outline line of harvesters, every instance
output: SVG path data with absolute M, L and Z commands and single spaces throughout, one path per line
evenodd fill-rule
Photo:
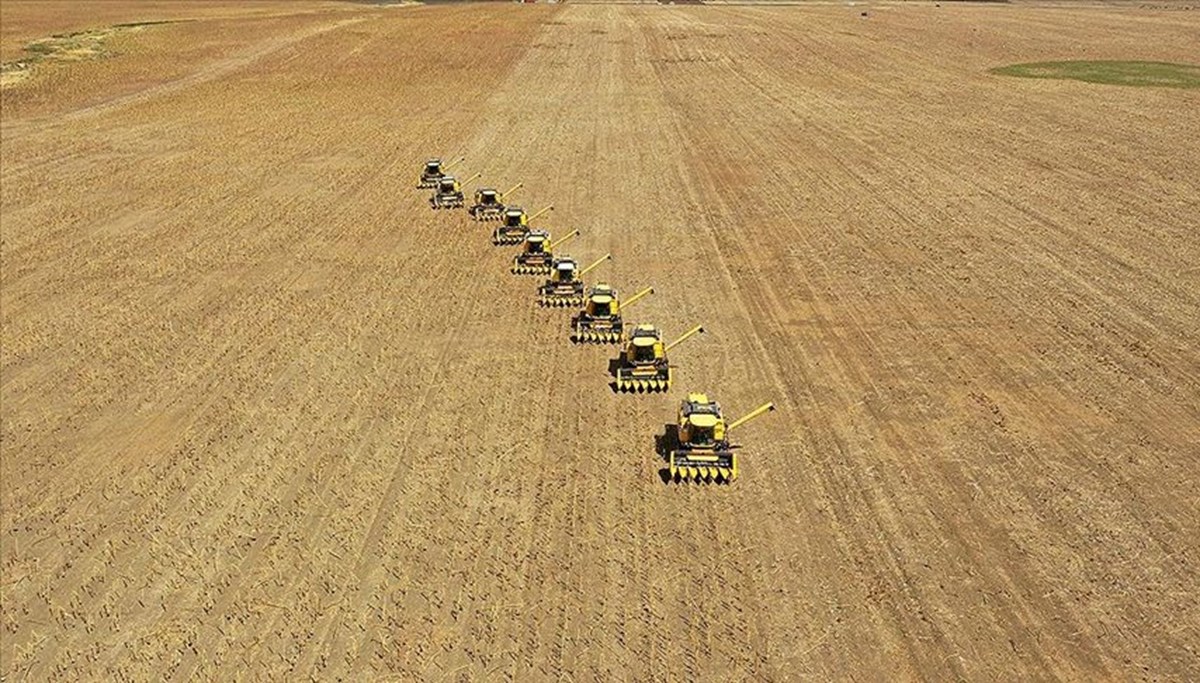
M 571 320 L 570 340 L 575 343 L 621 344 L 622 350 L 613 364 L 616 391 L 638 393 L 669 391 L 674 376 L 667 354 L 680 344 L 705 330 L 698 325 L 667 344 L 660 329 L 652 324 L 626 325 L 623 316 L 630 306 L 655 290 L 649 286 L 622 301 L 615 287 L 600 282 L 585 290 L 584 277 L 612 257 L 608 253 L 581 269 L 575 258 L 555 253 L 556 249 L 580 233 L 576 230 L 553 241 L 549 230 L 530 227 L 530 223 L 553 209 L 550 205 L 529 216 L 522 207 L 508 203 L 508 197 L 523 185 L 519 184 L 503 192 L 487 187 L 477 188 L 467 212 L 476 222 L 495 221 L 491 239 L 495 246 L 520 245 L 510 270 L 515 275 L 540 275 L 546 278 L 537 289 L 536 303 L 544 307 L 567 307 L 579 309 Z M 666 459 L 665 477 L 676 482 L 730 482 L 738 477 L 737 445 L 729 442 L 729 431 L 775 408 L 768 402 L 735 421 L 727 422 L 720 405 L 703 393 L 688 393 L 681 403 L 676 424 L 659 439 L 659 453 Z M 467 205 L 463 186 L 481 176 L 477 173 L 462 182 L 448 172 L 461 158 L 446 164 L 439 159 L 428 159 L 421 172 L 418 188 L 434 190 L 430 202 L 432 209 L 456 209 Z

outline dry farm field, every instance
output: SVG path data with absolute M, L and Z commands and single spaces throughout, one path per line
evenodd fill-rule
M 1194 680 L 1200 673 L 1200 91 L 1007 77 L 990 68 L 1056 59 L 1198 61 L 1200 12 L 1175 6 L 910 3 L 702 6 L 457 4 L 387 7 L 345 2 L 5 2 L 0 7 L 0 52 L 5 63 L 0 147 L 0 673 L 5 681 L 170 680 Z M 658 323 L 670 337 L 701 323 L 708 332 L 673 351 L 678 383 L 669 394 L 621 395 L 609 388 L 612 347 L 570 345 L 566 312 L 534 306 L 535 279 L 507 272 L 514 249 L 491 246 L 488 228 L 457 212 L 432 211 L 414 182 L 425 157 L 441 155 L 500 188 L 522 181 L 520 204 L 556 207 L 542 225 L 583 233 L 566 249 L 582 261 L 614 253 L 593 275 L 628 292 L 654 285 L 632 317 Z M 706 390 L 736 416 L 768 400 L 779 410 L 739 429 L 742 477 L 724 486 L 664 484 L 654 446 L 685 390 Z

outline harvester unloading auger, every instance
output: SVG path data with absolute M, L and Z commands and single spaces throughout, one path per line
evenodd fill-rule
M 448 163 L 443 163 L 441 159 L 437 158 L 428 159 L 422 169 L 417 185 L 417 189 L 430 189 L 436 187 L 439 180 L 445 176 L 451 167 L 463 161 L 466 157 L 460 157 Z
M 677 431 L 677 442 L 668 454 L 668 475 L 673 481 L 730 482 L 738 477 L 738 455 L 732 451 L 740 446 L 729 443 L 728 433 L 739 426 L 767 412 L 775 410 L 773 403 L 766 403 L 738 420 L 726 425 L 720 405 L 702 393 L 689 393 L 679 408 Z
M 589 292 L 585 308 L 573 317 L 571 324 L 572 331 L 570 337 L 573 343 L 619 343 L 623 335 L 624 325 L 622 309 L 627 308 L 654 291 L 652 286 L 645 288 L 622 303 L 616 290 L 607 284 L 596 284 Z
M 544 307 L 575 307 L 582 306 L 584 302 L 584 283 L 581 277 L 611 258 L 611 254 L 607 254 L 580 271 L 574 259 L 569 257 L 555 258 L 552 265 L 550 277 L 538 289 L 538 303 Z
M 512 274 L 550 274 L 554 248 L 579 235 L 579 231 L 575 230 L 556 241 L 551 242 L 549 230 L 531 229 L 524 240 L 522 251 L 515 256 L 511 270 Z
M 477 173 L 466 180 L 460 182 L 454 176 L 446 175 L 440 179 L 430 201 L 432 209 L 451 209 L 463 207 L 465 200 L 462 186 L 467 183 L 480 177 L 481 173 Z
M 502 224 L 496 227 L 493 232 L 492 241 L 494 245 L 512 245 L 519 244 L 523 241 L 530 231 L 529 223 L 545 213 L 553 209 L 553 205 L 548 205 L 532 215 L 527 215 L 522 207 L 509 207 L 505 209 Z
M 524 183 L 519 183 L 504 192 L 499 192 L 493 188 L 480 188 L 475 191 L 474 204 L 468 208 L 468 212 L 476 221 L 483 221 L 500 220 L 503 216 L 506 208 L 504 202 L 509 194 L 522 187 Z
M 697 334 L 704 332 L 702 325 L 694 327 L 672 342 L 664 345 L 661 331 L 652 324 L 638 324 L 631 332 L 626 346 L 618 359 L 616 386 L 620 392 L 650 392 L 669 391 L 672 378 L 672 371 L 667 354 L 673 348 Z

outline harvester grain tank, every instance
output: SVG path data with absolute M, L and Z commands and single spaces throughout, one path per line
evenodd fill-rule
M 683 342 L 704 331 L 703 326 L 696 326 L 668 344 L 663 344 L 661 331 L 653 324 L 640 324 L 634 327 L 618 360 L 616 385 L 619 392 L 656 392 L 669 390 L 671 383 L 673 370 L 670 365 L 668 355 L 669 351 Z
M 454 176 L 446 175 L 439 180 L 431 200 L 431 208 L 436 209 L 450 209 L 463 207 L 465 200 L 462 186 L 467 183 L 478 178 L 481 174 L 477 173 L 464 181 L 458 181 Z
M 734 450 L 739 447 L 728 440 L 729 432 L 751 420 L 774 409 L 773 403 L 766 403 L 743 417 L 727 425 L 723 416 L 720 405 L 702 393 L 689 393 L 681 404 L 678 415 L 676 444 L 668 454 L 668 474 L 673 481 L 730 482 L 738 477 L 738 458 Z
M 584 309 L 574 316 L 571 322 L 571 340 L 576 343 L 619 343 L 624 333 L 623 309 L 627 308 L 654 291 L 652 287 L 645 288 L 622 303 L 617 291 L 607 284 L 596 284 L 589 292 Z
M 524 209 L 520 207 L 509 207 L 505 209 L 502 224 L 496 227 L 493 232 L 492 241 L 494 245 L 511 245 L 520 244 L 528 234 L 530 230 L 529 224 L 533 220 L 553 209 L 553 205 L 548 205 L 532 215 L 527 215 Z
M 522 251 L 515 256 L 511 270 L 512 274 L 550 274 L 554 249 L 567 241 L 580 234 L 577 229 L 556 241 L 550 242 L 550 231 L 539 229 L 531 229 L 524 240 Z
M 611 258 L 611 254 L 607 254 L 582 270 L 578 269 L 577 261 L 569 257 L 555 258 L 552 264 L 550 276 L 538 289 L 537 303 L 544 307 L 578 307 L 584 304 L 584 282 L 582 278 L 589 272 Z
M 499 192 L 493 188 L 480 188 L 475 191 L 474 204 L 468 209 L 468 213 L 477 221 L 488 221 L 501 219 L 505 211 L 505 201 L 508 195 L 522 187 L 523 183 L 519 183 L 504 192 Z
M 439 180 L 445 176 L 450 168 L 464 160 L 464 156 L 447 163 L 443 163 L 441 159 L 437 158 L 428 159 L 423 166 L 417 185 L 418 189 L 430 189 L 436 187 Z

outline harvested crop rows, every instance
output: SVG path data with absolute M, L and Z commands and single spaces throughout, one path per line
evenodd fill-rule
M 1070 58 L 1188 61 L 1200 32 L 1197 13 L 1120 8 L 905 6 L 718 7 L 449 5 L 379 9 L 347 3 L 208 4 L 186 16 L 109 3 L 103 22 L 181 19 L 119 39 L 108 59 L 40 67 L 3 94 L 0 271 L 1 672 L 12 680 L 297 678 L 582 680 L 1200 678 L 1197 581 L 1200 285 L 1198 92 L 995 77 L 992 66 Z M 524 184 L 518 201 L 531 211 L 553 202 L 546 226 L 582 234 L 564 249 L 584 263 L 612 251 L 599 276 L 628 293 L 655 286 L 630 316 L 659 324 L 670 338 L 700 323 L 708 333 L 671 353 L 677 384 L 668 394 L 618 395 L 606 370 L 613 348 L 571 345 L 566 312 L 535 306 L 535 279 L 509 274 L 513 250 L 490 244 L 491 224 L 430 209 L 413 176 L 429 155 L 464 156 L 489 186 Z M 769 399 L 780 411 L 744 427 L 741 479 L 723 487 L 664 486 L 653 442 L 687 389 L 709 391 L 734 417 Z M 4 3 L 5 46 L 98 26 L 28 20 L 37 3 Z

